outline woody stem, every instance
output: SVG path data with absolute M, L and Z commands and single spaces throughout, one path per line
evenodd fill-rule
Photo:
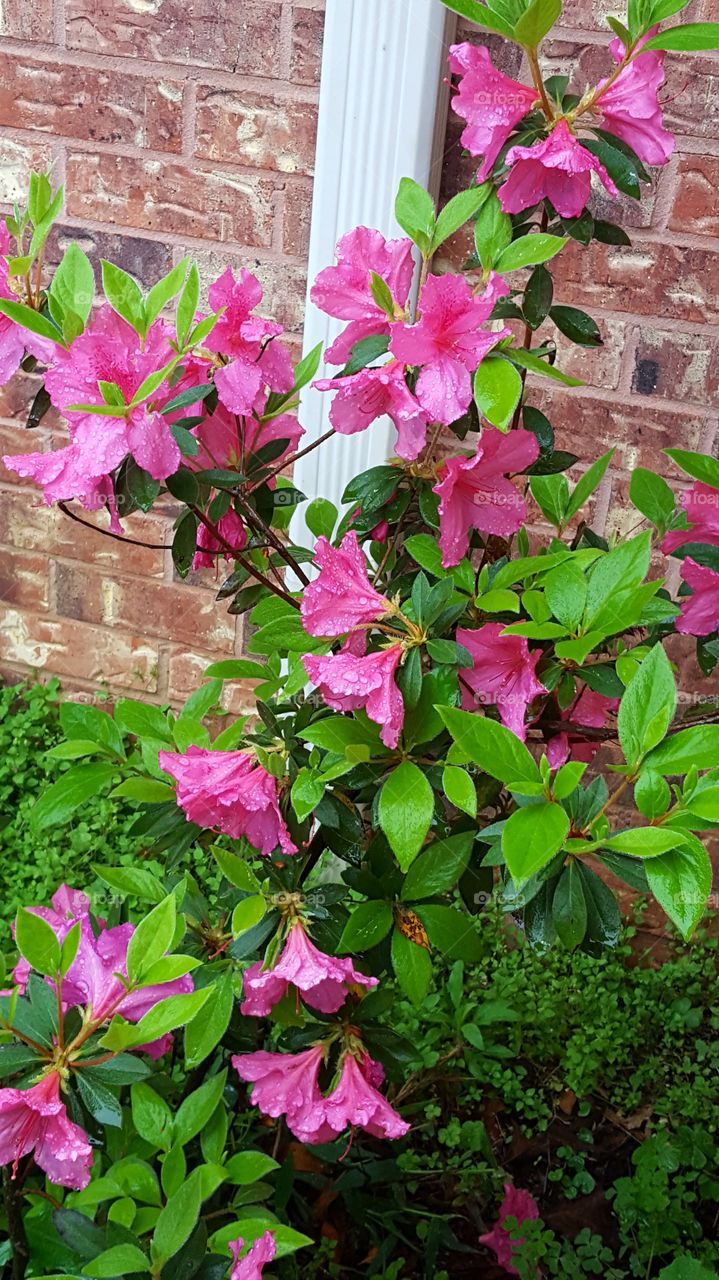
M 546 91 L 539 64 L 536 48 L 525 47 L 524 51 L 528 62 L 534 84 L 541 102 L 543 112 L 551 124 L 555 119 L 555 113 Z
M 213 536 L 224 550 L 253 577 L 274 594 L 298 610 L 300 606 L 298 601 L 259 570 L 224 538 L 217 527 L 201 509 L 192 503 L 189 508 Z

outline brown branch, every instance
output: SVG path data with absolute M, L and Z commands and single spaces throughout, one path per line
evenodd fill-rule
M 263 585 L 274 594 L 299 611 L 300 603 L 285 590 L 276 584 L 259 570 L 243 555 L 239 549 L 233 547 L 221 533 L 216 525 L 207 517 L 203 511 L 194 504 L 190 504 L 189 508 L 214 537 L 221 547 L 257 581 Z
M 59 501 L 58 506 L 66 516 L 75 522 L 101 535 L 121 542 L 126 544 L 138 546 L 147 549 L 168 550 L 167 544 L 157 544 L 141 541 L 100 527 L 89 521 L 84 519 L 70 509 L 64 501 Z

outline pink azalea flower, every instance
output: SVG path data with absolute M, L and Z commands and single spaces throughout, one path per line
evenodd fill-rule
M 311 292 L 311 300 L 318 308 L 331 316 L 351 322 L 326 353 L 327 360 L 336 364 L 346 364 L 354 344 L 366 337 L 390 332 L 387 315 L 373 298 L 371 288 L 372 273 L 381 277 L 389 288 L 396 306 L 400 311 L 406 308 L 414 272 L 411 241 L 407 239 L 386 241 L 379 231 L 359 226 L 341 238 L 336 248 L 337 265 L 320 271 Z
M 536 90 L 506 76 L 495 68 L 485 47 L 464 43 L 450 47 L 449 63 L 452 74 L 460 76 L 459 89 L 452 101 L 452 109 L 468 123 L 461 137 L 462 145 L 474 156 L 483 156 L 483 161 L 477 176 L 480 183 L 488 179 L 499 153 L 516 125 L 532 108 L 537 99 Z
M 267 1231 L 253 1243 L 244 1257 L 240 1258 L 240 1254 L 246 1241 L 241 1237 L 229 1243 L 234 1262 L 230 1276 L 230 1280 L 262 1280 L 263 1267 L 274 1259 L 276 1254 L 276 1247 L 274 1237 L 271 1231 Z
M 526 519 L 526 504 L 523 497 L 507 477 L 507 473 L 521 471 L 532 464 L 539 455 L 539 445 L 533 433 L 519 429 L 506 434 L 486 428 L 482 433 L 475 457 L 455 457 L 444 463 L 434 492 L 439 495 L 440 537 L 443 567 L 456 566 L 466 553 L 469 545 L 469 531 L 473 528 L 484 534 L 507 538 L 516 532 Z
M 191 745 L 184 754 L 159 752 L 160 767 L 177 781 L 177 802 L 191 821 L 202 827 L 219 830 L 236 839 L 244 836 L 252 846 L 267 857 L 279 846 L 286 855 L 296 851 L 279 808 L 276 780 L 247 751 L 213 751 Z
M 561 718 L 586 727 L 603 728 L 607 723 L 609 715 L 618 709 L 619 700 L 607 697 L 586 687 L 576 702 L 561 713 Z M 554 769 L 558 768 L 569 759 L 590 763 L 599 749 L 600 742 L 586 739 L 577 734 L 561 733 L 552 738 L 548 744 L 546 753 L 549 764 Z
M 350 435 L 364 430 L 380 417 L 389 416 L 397 431 L 396 453 L 405 460 L 414 461 L 425 447 L 428 418 L 418 401 L 410 391 L 405 380 L 404 367 L 394 360 L 378 368 L 367 368 L 354 375 L 332 379 L 321 379 L 312 384 L 320 391 L 337 391 L 328 417 L 339 434 Z
M 51 907 L 32 906 L 27 909 L 50 925 L 61 944 L 76 922 L 88 916 L 90 911 L 90 901 L 86 894 L 62 884 L 51 899 Z M 32 967 L 21 955 L 13 971 L 13 983 L 24 992 Z
M 253 274 L 243 269 L 236 278 L 228 266 L 221 276 L 209 288 L 209 302 L 214 311 L 224 311 L 205 343 L 208 348 L 232 357 L 231 363 L 217 370 L 215 381 L 220 399 L 228 410 L 241 415 L 250 414 L 264 385 L 277 392 L 288 392 L 293 387 L 294 375 L 290 355 L 286 348 L 273 340 L 283 333 L 282 326 L 251 314 L 263 298 L 261 285 Z
M 509 176 L 499 189 L 498 195 L 505 213 L 518 213 L 547 198 L 561 217 L 577 217 L 582 213 L 590 196 L 592 172 L 596 173 L 611 196 L 618 196 L 619 192 L 606 169 L 592 153 L 582 146 L 565 121 L 561 119 L 554 127 L 547 138 L 528 147 L 514 146 L 507 152 L 506 163 L 510 170 Z
M 276 1003 L 284 997 L 290 985 L 298 990 L 306 1004 L 325 1013 L 336 1013 L 345 1002 L 349 984 L 357 984 L 369 989 L 377 985 L 377 979 L 366 975 L 355 969 L 350 959 L 330 956 L 317 949 L 310 940 L 302 923 L 296 919 L 291 926 L 279 959 L 271 968 L 264 969 L 259 961 L 243 973 L 243 1003 L 240 1011 L 247 1016 L 267 1017 Z
M 265 446 L 275 441 L 286 440 L 288 445 L 272 464 L 273 468 L 279 466 L 285 458 L 296 451 L 305 431 L 293 414 L 283 414 L 264 422 L 254 415 L 261 414 L 265 407 L 267 397 L 263 394 L 255 407 L 255 414 L 241 418 L 239 426 L 235 415 L 219 403 L 214 413 L 192 431 L 199 443 L 198 453 L 195 458 L 185 459 L 185 464 L 195 470 L 224 469 L 241 471 L 248 458 Z M 271 480 L 271 487 L 275 487 L 276 481 Z
M 391 609 L 390 603 L 370 585 L 366 561 L 354 530 L 345 535 L 339 548 L 333 547 L 324 536 L 315 543 L 315 563 L 319 569 L 319 575 L 305 588 L 301 603 L 301 615 L 304 628 L 311 636 L 338 637 L 359 626 L 377 621 Z
M 241 1079 L 253 1085 L 250 1096 L 252 1103 L 264 1114 L 274 1118 L 284 1115 L 288 1126 L 300 1141 L 311 1143 L 331 1141 L 335 1135 L 324 1119 L 324 1100 L 318 1086 L 318 1075 L 326 1054 L 325 1045 L 319 1044 L 296 1055 L 261 1051 L 250 1054 L 234 1056 L 231 1060 Z
M 498 1263 L 508 1274 L 519 1275 L 512 1262 L 515 1247 L 524 1243 L 521 1237 L 513 1234 L 503 1226 L 509 1217 L 515 1218 L 519 1228 L 525 1222 L 539 1219 L 539 1207 L 529 1192 L 523 1189 L 517 1189 L 511 1184 L 504 1184 L 504 1198 L 500 1207 L 499 1217 L 491 1231 L 480 1236 L 480 1241 L 495 1253 Z
M 423 366 L 416 385 L 416 399 L 433 421 L 450 424 L 466 412 L 472 397 L 472 374 L 491 348 L 502 338 L 510 335 L 510 329 L 493 332 L 481 328 L 489 318 L 494 303 L 487 297 L 475 297 L 471 285 L 459 275 L 429 276 L 420 299 L 421 314 L 419 320 L 414 326 L 401 322 L 393 324 L 390 350 L 397 359 L 409 365 Z
M 93 1160 L 92 1151 L 85 1132 L 68 1118 L 65 1106 L 60 1097 L 60 1082 L 57 1072 L 51 1072 L 29 1089 L 0 1088 L 0 1165 L 13 1164 L 13 1178 L 21 1158 L 32 1152 L 36 1163 L 54 1184 L 77 1190 L 83 1190 L 88 1184 Z
M 662 114 L 658 99 L 658 91 L 665 80 L 663 65 L 664 55 L 658 51 L 649 51 L 636 55 L 599 98 L 596 106 L 601 116 L 602 127 L 628 144 L 642 161 L 650 165 L 664 165 L 675 149 L 675 138 L 663 126 Z M 626 50 L 622 42 L 617 36 L 609 45 L 616 63 L 622 62 Z M 642 43 L 656 32 L 648 32 Z
M 705 543 L 719 546 L 719 490 L 702 482 L 696 482 L 682 494 L 680 502 L 686 513 L 689 524 L 689 529 L 670 531 L 664 538 L 661 548 L 666 555 L 672 552 L 678 547 L 690 543 Z
M 397 745 L 404 721 L 404 701 L 395 681 L 397 669 L 402 661 L 404 650 L 400 642 L 365 656 L 358 656 L 345 648 L 338 653 L 326 656 L 304 655 L 303 661 L 309 677 L 316 686 L 325 703 L 338 711 L 352 711 L 362 708 L 370 719 L 381 726 L 380 737 L 385 746 L 393 750 Z
M 129 1022 L 136 1023 L 160 1001 L 178 994 L 187 994 L 195 988 L 190 974 L 168 982 L 144 987 L 129 993 L 122 978 L 127 978 L 127 950 L 135 928 L 131 923 L 101 930 L 96 938 L 88 916 L 84 916 L 81 923 L 81 937 L 78 951 L 63 983 L 62 996 L 67 1006 L 82 1006 L 91 1010 L 93 1021 L 107 1020 L 116 1012 Z
M 152 326 L 144 343 L 130 326 L 107 306 L 100 307 L 85 332 L 77 337 L 68 350 L 58 347 L 44 380 L 53 405 L 68 418 L 71 444 L 51 454 L 36 453 L 3 459 L 9 468 L 43 486 L 46 503 L 77 498 L 90 510 L 107 501 L 106 477 L 129 455 L 156 480 L 164 480 L 178 469 L 182 456 L 165 417 L 142 404 L 125 417 L 99 416 L 68 408 L 74 404 L 105 404 L 98 385 L 100 380 L 118 385 L 128 404 L 145 378 L 167 364 L 173 357 L 164 323 L 159 320 Z
M 326 1124 L 337 1136 L 348 1128 L 358 1127 L 378 1138 L 397 1139 L 405 1135 L 411 1128 L 392 1107 L 372 1083 L 377 1065 L 367 1054 L 362 1063 L 351 1053 L 346 1053 L 343 1059 L 341 1077 L 335 1090 L 324 1099 L 324 1115 Z
M 488 623 L 475 630 L 458 628 L 456 638 L 473 656 L 473 667 L 460 670 L 460 677 L 465 687 L 464 702 L 467 709 L 474 709 L 475 701 L 496 706 L 503 724 L 524 741 L 526 736 L 525 717 L 527 707 L 534 698 L 547 692 L 534 673 L 542 651 L 530 653 L 526 638 L 513 635 L 503 636 L 504 623 Z M 474 697 L 465 690 L 467 685 Z
M 690 598 L 680 600 L 681 610 L 681 618 L 676 621 L 676 630 L 682 633 L 697 636 L 705 636 L 719 630 L 719 572 L 698 564 L 692 558 L 688 557 L 682 561 L 681 577 L 692 589 L 693 593 Z
M 193 570 L 216 567 L 219 558 L 216 553 L 222 551 L 222 556 L 226 561 L 232 558 L 229 552 L 225 549 L 217 538 L 204 524 L 200 523 L 197 532 L 197 549 L 192 564 Z M 220 520 L 217 525 L 218 532 L 229 545 L 239 551 L 246 545 L 247 535 L 243 522 L 234 509 L 230 509 Z

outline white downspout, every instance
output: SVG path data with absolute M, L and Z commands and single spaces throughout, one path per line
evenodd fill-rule
M 320 342 L 326 347 L 344 325 L 322 314 L 310 301 L 309 290 L 320 269 L 332 263 L 335 244 L 342 234 L 360 224 L 376 228 L 389 237 L 403 234 L 394 219 L 394 201 L 400 178 L 408 176 L 438 195 L 448 96 L 445 80 L 447 51 L 458 21 L 438 0 L 327 0 L 308 272 L 308 291 L 304 338 L 305 353 Z M 362 434 L 334 438 L 296 463 L 293 480 L 308 497 L 325 496 L 339 505 L 342 492 L 353 475 L 387 459 L 393 434 L 389 425 L 379 421 Z M 301 401 L 306 444 L 328 430 L 331 396 L 307 388 Z M 297 543 L 312 542 L 299 511 L 292 526 Z M 321 366 L 320 376 L 332 376 L 333 367 Z

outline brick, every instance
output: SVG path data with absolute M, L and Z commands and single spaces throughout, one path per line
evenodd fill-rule
M 58 507 L 46 507 L 38 490 L 5 487 L 0 488 L 0 543 L 20 550 L 35 551 L 79 560 L 113 572 L 127 567 L 131 555 L 133 572 L 147 578 L 161 576 L 164 566 L 164 551 L 138 547 L 105 536 L 73 521 L 62 513 Z M 170 541 L 170 533 L 165 523 L 152 514 L 137 513 L 124 521 L 127 536 L 150 542 Z M 85 518 L 102 522 L 102 514 L 96 513 Z
M 4 604 L 42 611 L 49 607 L 49 583 L 47 559 L 44 554 L 26 553 L 12 550 L 6 547 L 0 547 L 0 599 Z
M 581 378 L 587 385 L 599 388 L 616 389 L 619 383 L 623 354 L 626 342 L 626 328 L 623 323 L 595 315 L 604 343 L 603 347 L 591 348 L 577 346 L 561 335 L 554 325 L 549 325 L 538 331 L 534 343 L 549 336 L 557 343 L 557 366 L 572 376 Z M 557 302 L 564 301 L 559 295 Z
M 620 13 L 620 7 L 608 0 L 565 0 L 560 21 L 562 26 L 584 30 L 598 29 L 607 33 L 608 38 L 612 38 L 606 24 L 606 15 Z M 696 21 L 701 15 L 701 0 L 693 0 L 682 13 L 681 22 Z M 713 0 L 707 1 L 713 4 Z
M 591 312 L 597 306 L 635 314 L 679 319 L 696 323 L 717 323 L 719 319 L 719 254 L 708 249 L 647 241 L 635 242 L 633 248 L 593 244 L 589 249 L 571 243 L 557 259 L 556 278 L 562 301 L 582 307 Z
M 640 394 L 713 405 L 719 405 L 719 339 L 701 331 L 695 334 L 681 333 L 642 327 L 636 351 L 632 381 L 632 389 Z
M 48 241 L 47 252 L 48 261 L 52 267 L 57 263 L 70 243 L 77 242 L 90 259 L 95 271 L 96 281 L 99 290 L 101 283 L 101 259 L 108 259 L 134 276 L 146 291 L 172 268 L 173 263 L 172 250 L 169 245 L 137 236 L 115 234 L 109 231 L 93 231 L 68 227 L 61 224 L 54 228 Z
M 184 584 L 153 583 L 149 598 L 147 583 L 113 572 L 109 574 L 88 569 L 84 564 L 57 561 L 54 569 L 56 606 L 60 615 L 95 624 L 164 638 L 170 636 L 173 640 L 219 653 L 230 654 L 234 651 L 235 619 L 227 615 L 226 608 L 215 600 L 213 592 L 198 590 Z
M 277 95 L 256 94 L 246 90 L 238 92 L 203 85 L 198 88 L 196 153 L 201 157 L 286 173 L 311 173 L 313 169 L 317 123 L 317 107 L 311 103 L 300 102 Z
M 140 636 L 128 636 L 66 619 L 51 619 L 7 606 L 0 608 L 0 647 L 4 661 L 34 671 L 44 671 L 90 682 L 100 687 L 115 687 L 142 692 L 155 692 L 157 685 L 158 651 Z
M 105 71 L 4 52 L 0 54 L 0 124 L 88 141 L 122 143 L 144 148 L 178 152 L 181 147 L 183 85 L 169 79 L 149 79 L 128 75 L 119 76 L 112 68 Z
M 696 450 L 701 447 L 702 436 L 706 429 L 706 417 L 698 407 L 695 413 L 681 414 L 655 407 L 649 415 L 644 404 L 631 398 L 615 398 L 585 395 L 580 391 L 550 389 L 533 377 L 529 401 L 546 413 L 555 428 L 557 447 L 576 453 L 587 466 L 610 447 L 616 447 L 614 469 L 629 472 L 637 466 L 648 468 L 670 477 L 676 474 L 670 461 L 661 451 L 669 446 Z
M 292 15 L 292 30 L 290 64 L 290 77 L 293 83 L 316 85 L 320 80 L 322 47 L 324 28 L 324 13 L 316 10 L 300 9 L 294 7 Z
M 254 246 L 269 246 L 272 238 L 273 208 L 273 185 L 269 179 L 189 166 L 181 162 L 122 157 L 105 154 L 90 155 L 74 152 L 67 157 L 67 214 L 81 221 L 88 216 L 114 225 Z
M 308 183 L 293 182 L 288 184 L 285 195 L 282 248 L 284 252 L 296 257 L 306 258 L 309 248 L 313 187 Z
M 719 157 L 686 155 L 680 158 L 675 191 L 668 225 L 671 230 L 686 234 L 719 236 Z
M 4 0 L 0 13 L 0 36 L 30 42 L 34 41 L 48 43 L 53 41 L 54 32 L 52 0 Z
M 184 0 L 152 0 L 148 3 L 135 3 L 131 0 L 68 0 L 66 7 L 67 44 L 69 48 L 130 58 L 140 57 L 166 63 L 187 63 L 213 67 L 222 71 L 276 78 L 280 75 L 280 39 L 281 5 L 278 0 L 245 0 L 232 4 L 217 4 L 215 0 L 195 0 L 190 10 Z
M 20 142 L 6 137 L 0 139 L 0 204 L 11 205 L 15 202 L 25 202 L 30 172 L 34 169 L 48 169 L 52 162 L 52 152 L 49 145 L 38 142 Z

